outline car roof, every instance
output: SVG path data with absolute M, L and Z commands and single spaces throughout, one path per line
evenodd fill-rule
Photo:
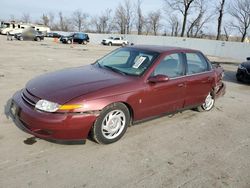
M 138 49 L 142 50 L 151 51 L 152 51 L 156 52 L 161 53 L 172 51 L 182 51 L 186 52 L 184 51 L 193 52 L 200 52 L 197 50 L 184 48 L 178 47 L 158 45 L 130 45 L 132 46 L 128 46 L 126 47 Z

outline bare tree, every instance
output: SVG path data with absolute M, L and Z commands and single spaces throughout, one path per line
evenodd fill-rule
M 72 14 L 72 20 L 73 24 L 77 29 L 80 32 L 84 27 L 86 23 L 86 20 L 88 16 L 88 14 L 84 13 L 79 9 L 75 10 Z
M 137 11 L 136 10 L 137 15 L 137 19 L 136 26 L 138 33 L 138 35 L 141 35 L 142 34 L 143 26 L 145 21 L 143 16 L 141 7 L 142 1 L 140 0 L 138 0 L 137 3 L 136 7 Z
M 102 13 L 99 17 L 97 16 L 93 17 L 91 21 L 95 28 L 96 32 L 101 33 L 110 33 L 112 29 L 113 26 L 112 25 L 111 12 L 113 11 L 110 9 L 106 9 L 105 12 Z
M 43 25 L 48 26 L 49 26 L 49 21 L 50 21 L 48 16 L 45 14 L 43 14 L 41 18 L 41 19 L 43 23 Z
M 129 34 L 131 30 L 132 24 L 132 17 L 133 15 L 132 6 L 129 0 L 125 0 L 124 6 L 120 3 L 118 7 L 116 9 L 115 14 L 114 21 L 116 24 L 121 34 Z
M 157 36 L 157 33 L 161 25 L 160 26 L 161 14 L 160 10 L 155 10 L 157 11 L 150 12 L 148 15 L 148 23 L 149 23 L 152 30 L 155 36 L 156 34 Z
M 151 24 L 148 18 L 146 18 L 145 21 L 145 29 L 146 35 L 149 35 L 152 29 Z
M 54 26 L 54 19 L 55 17 L 53 12 L 49 12 L 48 14 L 49 20 L 49 25 L 52 29 Z
M 126 20 L 126 15 L 124 7 L 120 4 L 119 5 L 116 9 L 114 20 L 115 24 L 116 22 L 117 28 L 120 32 L 121 34 L 125 34 Z
M 22 22 L 27 23 L 29 23 L 31 21 L 30 14 L 28 13 L 23 13 L 22 18 L 21 17 Z
M 241 42 L 245 42 L 244 41 L 247 35 L 248 29 L 250 25 L 250 0 L 235 0 L 230 8 L 229 13 L 235 20 L 235 22 L 232 21 L 231 24 L 232 27 L 236 29 L 242 34 L 241 41 Z
M 125 4 L 126 18 L 126 32 L 128 35 L 131 31 L 132 27 L 132 24 L 133 10 L 130 0 L 125 0 Z
M 178 34 L 180 30 L 180 23 L 178 18 L 177 15 L 170 15 L 169 19 L 168 20 L 169 25 L 170 23 L 171 31 L 171 36 L 178 36 Z
M 198 34 L 201 33 L 202 33 L 202 29 L 206 23 L 210 22 L 209 21 L 212 17 L 212 15 L 207 15 L 205 14 L 207 9 L 207 5 L 205 1 L 206 0 L 199 0 L 201 1 L 197 2 L 196 11 L 194 12 L 198 12 L 198 14 L 193 20 L 189 22 L 190 24 L 187 30 L 187 37 L 198 37 Z
M 229 41 L 229 38 L 228 29 L 225 25 L 223 28 L 225 35 L 225 40 L 228 41 Z
M 183 37 L 184 36 L 186 27 L 187 19 L 189 12 L 192 7 L 192 5 L 198 0 L 165 0 L 166 4 L 171 7 L 174 11 L 178 11 L 183 15 L 183 19 L 181 33 L 181 37 Z
M 227 0 L 220 0 L 219 4 L 216 8 L 216 10 L 218 13 L 219 14 L 218 19 L 217 31 L 217 35 L 216 40 L 220 40 L 221 34 L 222 21 L 223 19 L 224 13 L 225 1 Z
M 62 12 L 60 12 L 58 13 L 59 17 L 59 26 L 57 26 L 60 30 L 65 31 L 70 31 L 71 30 L 70 27 L 70 20 L 67 18 L 63 16 Z

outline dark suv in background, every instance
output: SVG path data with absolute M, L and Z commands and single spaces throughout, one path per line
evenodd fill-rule
M 247 57 L 246 60 L 248 60 L 244 62 L 239 65 L 238 68 L 236 75 L 237 80 L 241 82 L 243 82 L 250 83 L 250 57 Z
M 73 43 L 84 44 L 86 45 L 89 41 L 89 36 L 86 34 L 82 32 L 76 32 L 78 33 L 74 33 L 68 36 L 62 36 L 60 39 L 60 40 L 62 43 L 71 44 L 73 41 Z

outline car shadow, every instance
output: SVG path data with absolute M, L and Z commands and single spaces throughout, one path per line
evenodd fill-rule
M 223 80 L 229 82 L 236 83 L 237 84 L 241 84 L 241 83 L 237 81 L 236 76 L 236 71 L 232 71 L 224 69 L 224 76 Z

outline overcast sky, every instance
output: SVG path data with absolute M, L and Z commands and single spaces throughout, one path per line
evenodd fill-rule
M 58 13 L 56 12 L 62 11 L 64 15 L 70 15 L 75 9 L 80 9 L 84 12 L 86 12 L 91 15 L 96 15 L 108 8 L 114 9 L 118 6 L 119 2 L 124 2 L 121 0 L 65 0 L 18 0 L 14 1 L 10 0 L 1 0 L 0 3 L 1 10 L 0 11 L 0 19 L 10 19 L 10 15 L 12 15 L 16 18 L 21 18 L 24 13 L 29 13 L 31 18 L 35 20 L 40 19 L 43 13 L 53 12 Z M 163 7 L 163 0 L 143 0 L 142 8 L 143 8 L 145 12 L 150 12 L 148 11 L 160 9 Z M 136 3 L 138 0 L 131 0 L 132 3 Z
M 1 6 L 0 15 L 0 20 L 6 20 L 6 21 L 10 20 L 11 16 L 14 16 L 15 19 L 20 19 L 24 13 L 29 14 L 33 22 L 40 21 L 43 13 L 53 12 L 56 16 L 60 10 L 64 16 L 71 16 L 72 12 L 77 9 L 81 9 L 83 12 L 87 13 L 91 16 L 100 15 L 104 10 L 108 8 L 112 9 L 114 14 L 114 12 L 119 3 L 124 3 L 124 0 L 14 0 L 16 1 L 10 0 L 0 0 L 0 8 Z M 142 7 L 144 15 L 151 11 L 160 10 L 162 11 L 162 17 L 161 21 L 167 29 L 166 21 L 168 17 L 163 10 L 164 4 L 164 0 L 142 0 Z M 212 14 L 214 15 L 210 21 L 206 26 L 206 31 L 209 33 L 216 33 L 217 15 Z M 219 0 L 210 0 L 206 2 L 209 4 L 208 8 L 210 12 L 215 10 L 215 7 L 218 1 Z M 230 18 L 227 13 L 224 18 L 224 22 L 227 22 Z M 131 3 L 135 5 L 137 2 L 137 0 L 130 0 Z M 228 4 L 235 0 L 227 0 Z

